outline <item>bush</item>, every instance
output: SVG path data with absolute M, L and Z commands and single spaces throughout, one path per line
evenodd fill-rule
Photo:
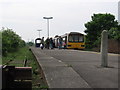
M 3 27 L 2 32 L 2 50 L 3 56 L 7 55 L 8 52 L 13 52 L 17 50 L 18 50 L 19 47 L 21 47 L 25 46 L 25 42 L 21 39 L 22 38 L 10 29 L 6 29 L 6 31 Z

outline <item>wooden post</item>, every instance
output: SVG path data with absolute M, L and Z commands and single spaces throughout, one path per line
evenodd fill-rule
M 107 30 L 103 30 L 102 32 L 101 43 L 101 66 L 104 67 L 108 67 L 108 35 Z
M 27 57 L 24 61 L 24 65 L 22 66 L 26 67 L 27 65 Z

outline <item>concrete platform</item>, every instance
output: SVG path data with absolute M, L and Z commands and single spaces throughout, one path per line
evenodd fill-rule
M 46 55 L 43 53 L 41 53 L 39 48 L 32 48 L 31 47 L 32 51 L 37 59 L 42 68 L 45 75 L 45 77 L 47 81 L 49 88 L 90 88 L 90 87 L 86 81 L 79 76 L 80 75 L 76 73 L 72 68 L 73 67 L 70 67 L 66 64 L 50 56 Z
M 37 59 L 43 70 L 49 86 L 49 88 L 87 88 L 108 88 L 106 89 L 99 89 L 102 90 L 118 90 L 118 69 L 119 71 L 118 64 L 118 55 L 116 54 L 109 54 L 108 57 L 109 66 L 108 68 L 104 68 L 100 66 L 101 62 L 100 58 L 100 54 L 95 52 L 91 52 L 76 50 L 60 50 L 56 49 L 52 50 L 48 50 L 46 49 L 42 50 L 39 48 L 33 48 L 35 47 L 31 48 L 34 54 Z

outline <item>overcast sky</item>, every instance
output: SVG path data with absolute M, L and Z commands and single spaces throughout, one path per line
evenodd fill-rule
M 50 20 L 50 36 L 53 37 L 56 35 L 60 35 L 64 34 L 68 32 L 79 32 L 84 33 L 84 31 L 86 28 L 84 26 L 85 23 L 91 20 L 91 16 L 95 13 L 110 13 L 115 15 L 117 21 L 118 19 L 118 2 L 119 0 L 77 0 L 1 0 L 0 3 L 0 16 L 1 14 L 0 28 L 2 27 L 6 27 L 12 29 L 18 34 L 22 37 L 23 40 L 27 41 L 29 40 L 27 39 L 32 40 L 38 37 L 38 31 L 36 30 L 42 29 L 41 33 L 41 37 L 47 37 L 47 21 L 42 17 L 47 16 L 51 16 L 54 18 Z

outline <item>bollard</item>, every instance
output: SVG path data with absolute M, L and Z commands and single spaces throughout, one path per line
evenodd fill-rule
M 108 57 L 108 35 L 107 30 L 103 30 L 102 32 L 101 43 L 101 66 L 104 67 L 108 67 L 108 59 L 107 61 Z

